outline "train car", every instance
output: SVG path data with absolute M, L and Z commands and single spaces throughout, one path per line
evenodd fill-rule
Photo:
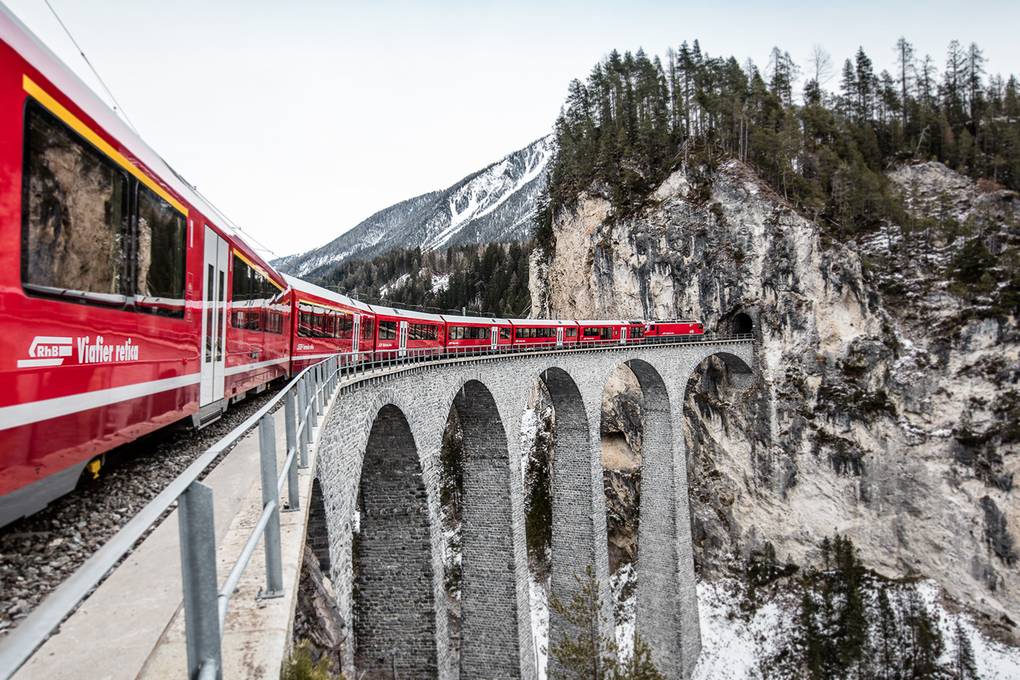
M 237 239 L 230 239 L 230 258 L 228 264 L 227 302 L 228 308 L 225 338 L 224 374 L 225 378 L 225 398 L 235 401 L 242 399 L 249 393 L 263 391 L 270 382 L 286 374 L 290 363 L 291 341 L 289 330 L 291 326 L 291 305 L 286 283 L 280 274 L 272 270 L 260 260 L 251 248 Z
M 531 319 L 522 319 L 520 320 L 510 320 L 513 327 L 513 343 L 515 348 L 524 349 L 533 346 L 539 347 L 546 346 L 563 346 L 578 342 L 579 331 L 578 322 L 567 320 Z
M 580 320 L 576 322 L 580 328 L 579 335 L 579 342 L 586 343 L 626 344 L 629 338 L 633 338 L 634 322 L 622 320 Z
M 481 348 L 487 348 L 493 351 L 503 348 L 511 347 L 513 343 L 512 334 L 513 328 L 509 319 L 490 317 L 481 317 L 441 315 L 446 325 L 446 349 L 451 352 L 464 351 L 477 351 Z
M 338 354 L 342 364 L 353 364 L 371 359 L 374 350 L 375 334 L 375 316 L 369 305 L 294 277 L 284 275 L 284 279 L 290 288 L 290 299 L 292 310 L 292 322 L 289 332 L 291 339 L 291 375 L 295 374 L 307 366 L 320 360 Z
M 370 305 L 376 321 L 375 359 L 380 360 L 442 353 L 446 345 L 446 323 L 442 316 L 433 314 L 375 305 Z
M 645 337 L 650 341 L 663 341 L 680 336 L 694 336 L 704 334 L 704 328 L 702 324 L 695 320 L 674 320 L 670 321 L 650 321 L 645 324 Z
M 151 431 L 189 417 L 201 422 L 218 416 L 230 399 L 287 370 L 289 351 L 285 334 L 265 340 L 266 332 L 230 327 L 227 314 L 237 270 L 235 256 L 261 272 L 276 291 L 283 281 L 245 243 L 223 228 L 215 211 L 4 7 L 0 4 L 0 178 L 0 307 L 4 332 L 0 334 L 0 526 L 32 512 L 74 488 L 86 468 L 96 475 L 106 452 Z M 279 311 L 278 295 L 260 282 L 253 307 Z

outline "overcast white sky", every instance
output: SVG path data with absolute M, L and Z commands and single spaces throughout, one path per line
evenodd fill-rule
M 772 45 L 779 45 L 804 65 L 814 43 L 824 44 L 838 65 L 862 44 L 879 68 L 892 66 L 894 41 L 902 34 L 941 64 L 948 40 L 975 41 L 984 49 L 990 72 L 1020 73 L 1020 2 L 895 2 L 885 1 L 756 3 L 616 0 L 467 2 L 199 0 L 50 0 L 149 144 L 250 234 L 281 256 L 321 245 L 378 210 L 400 200 L 447 185 L 549 132 L 571 79 L 582 76 L 612 47 L 661 54 L 666 48 L 697 37 L 708 54 L 750 58 L 763 67 Z M 9 7 L 98 92 L 99 87 L 41 0 L 6 0 Z

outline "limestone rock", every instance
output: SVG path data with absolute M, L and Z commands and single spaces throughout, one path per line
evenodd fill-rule
M 948 265 L 959 242 L 928 240 L 925 253 L 906 243 L 897 224 L 857 241 L 833 239 L 820 225 L 798 213 L 743 164 L 731 160 L 710 175 L 707 193 L 683 168 L 660 185 L 642 213 L 621 218 L 597 191 L 581 195 L 575 208 L 554 218 L 555 251 L 532 270 L 534 312 L 556 318 L 695 317 L 713 334 L 734 330 L 740 314 L 750 316 L 758 342 L 757 368 L 761 375 L 748 392 L 737 393 L 721 362 L 709 361 L 688 387 L 686 436 L 698 567 L 708 577 L 730 572 L 756 543 L 772 542 L 780 559 L 803 564 L 817 561 L 819 539 L 838 531 L 852 536 L 866 565 L 890 577 L 923 575 L 994 623 L 1010 621 L 1020 609 L 1020 565 L 1007 557 L 1020 533 L 1020 495 L 1012 489 L 1020 464 L 1017 430 L 1007 424 L 1017 414 L 1020 341 L 1015 317 L 965 303 L 946 283 Z M 977 184 L 937 164 L 921 164 L 893 171 L 891 179 L 910 192 L 908 207 L 919 212 L 950 204 L 959 220 L 982 219 L 990 247 L 1017 241 L 1020 204 L 1015 194 Z M 879 272 L 872 263 L 879 252 L 903 264 Z M 613 405 L 606 408 L 615 430 L 629 437 Z M 1008 623 L 998 632 L 1017 641 L 1017 629 Z

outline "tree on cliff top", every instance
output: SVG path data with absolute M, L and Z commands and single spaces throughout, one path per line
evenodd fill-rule
M 548 209 L 540 211 L 536 228 L 543 246 L 550 242 L 550 222 L 560 209 L 571 207 L 583 191 L 594 191 L 607 196 L 621 215 L 640 209 L 653 189 L 682 163 L 692 167 L 730 157 L 746 161 L 778 192 L 804 212 L 834 227 L 836 236 L 849 236 L 900 216 L 902 207 L 883 174 L 891 164 L 908 160 L 938 160 L 971 177 L 987 177 L 1008 188 L 1020 191 L 1020 87 L 1016 77 L 986 77 L 980 47 L 950 44 L 940 85 L 930 57 L 919 60 L 912 44 L 901 38 L 896 45 L 896 74 L 876 73 L 871 59 L 862 47 L 844 65 L 838 93 L 824 90 L 831 63 L 825 51 L 816 49 L 801 103 L 793 94 L 800 70 L 788 53 L 774 47 L 764 77 L 752 63 L 743 68 L 734 58 L 711 57 L 695 42 L 667 52 L 665 63 L 642 52 L 612 52 L 583 80 L 573 80 L 556 126 L 557 150 L 548 178 Z

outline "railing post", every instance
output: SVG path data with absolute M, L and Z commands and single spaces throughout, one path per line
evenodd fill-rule
M 297 448 L 297 454 L 296 458 L 298 467 L 303 468 L 307 467 L 307 458 L 306 453 L 300 445 L 298 441 L 297 432 L 297 399 L 293 390 L 285 397 L 285 416 L 286 442 L 288 453 L 292 448 Z
M 212 677 L 218 680 L 222 677 L 221 650 L 221 632 L 219 628 L 218 597 L 214 517 L 213 512 L 213 491 L 195 480 L 180 496 L 178 511 L 187 658 L 187 677 L 192 680 L 199 678 L 203 667 L 214 669 Z
M 264 510 L 271 502 L 274 506 L 264 532 L 266 577 L 266 589 L 259 594 L 261 598 L 273 598 L 283 596 L 283 590 L 279 502 L 277 480 L 277 464 L 274 419 L 272 414 L 268 414 L 259 421 L 260 464 L 261 472 L 262 504 Z
M 321 416 L 324 409 L 324 394 L 322 390 L 324 374 L 324 364 L 320 363 L 316 368 L 315 386 L 316 392 L 316 412 L 317 416 Z
M 312 406 L 311 413 L 313 422 L 319 411 L 319 400 L 317 374 L 318 367 L 314 365 L 308 375 L 310 396 Z
M 303 461 L 307 461 L 309 438 L 309 428 L 305 416 L 308 404 L 304 378 L 302 378 L 296 386 L 297 407 L 298 405 L 296 427 L 301 427 L 301 431 L 298 442 L 300 449 L 300 456 Z

